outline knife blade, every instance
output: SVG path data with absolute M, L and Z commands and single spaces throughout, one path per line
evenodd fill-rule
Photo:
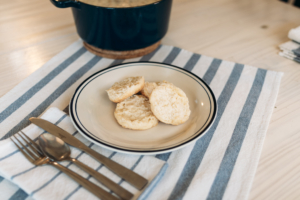
M 126 181 L 135 187 L 140 190 L 148 183 L 148 180 L 139 175 L 116 162 L 104 156 L 93 150 L 87 146 L 75 137 L 66 131 L 48 121 L 47 121 L 43 119 L 33 117 L 29 119 L 32 123 L 52 134 L 66 142 L 66 143 L 79 149 L 87 153 L 93 157 L 113 172 L 121 177 Z

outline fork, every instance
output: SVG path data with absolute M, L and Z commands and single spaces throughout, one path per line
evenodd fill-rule
M 60 170 L 66 174 L 77 182 L 91 192 L 96 196 L 101 199 L 106 200 L 118 200 L 118 198 L 107 192 L 98 186 L 89 181 L 71 170 L 51 160 L 50 159 L 49 157 L 45 156 L 45 155 L 37 143 L 36 143 L 25 134 L 21 131 L 21 135 L 20 133 L 15 133 L 26 143 L 25 145 L 14 135 L 13 134 L 14 139 L 10 138 L 24 156 L 33 164 L 38 166 L 41 165 L 48 164 L 53 166 Z M 18 142 L 23 148 L 23 149 L 17 144 Z

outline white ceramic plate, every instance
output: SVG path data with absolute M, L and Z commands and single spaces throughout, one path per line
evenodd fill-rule
M 144 154 L 154 154 L 163 153 L 175 150 L 182 147 L 203 136 L 212 123 L 216 116 L 217 104 L 214 96 L 211 90 L 199 77 L 192 73 L 181 68 L 171 65 L 152 62 L 135 62 L 133 63 L 120 64 L 100 71 L 87 78 L 76 90 L 71 100 L 70 107 L 70 115 L 74 125 L 82 135 L 94 143 L 109 149 L 125 153 Z M 116 104 L 110 101 L 106 92 L 114 83 L 131 76 L 144 76 L 147 82 L 167 80 L 183 90 L 188 96 L 191 113 L 189 120 L 183 124 L 176 126 L 168 125 L 160 122 L 157 126 L 147 130 L 139 131 L 122 128 L 117 122 L 113 115 Z

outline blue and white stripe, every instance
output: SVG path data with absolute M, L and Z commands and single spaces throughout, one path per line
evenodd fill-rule
M 115 60 L 98 57 L 88 52 L 82 46 L 82 42 L 78 41 L 56 56 L 37 71 L 0 99 L 0 125 L 1 131 L 0 136 L 3 140 L 28 125 L 28 117 L 39 116 L 46 108 L 54 106 L 62 110 L 67 106 L 76 87 L 87 77 L 99 70 L 114 64 L 135 61 L 153 61 L 171 64 L 190 70 L 204 80 L 212 89 L 217 99 L 218 111 L 216 119 L 209 131 L 199 140 L 180 150 L 171 153 L 156 155 L 155 157 L 168 162 L 169 166 L 166 170 L 165 175 L 150 194 L 143 196 L 143 198 L 156 199 L 247 199 L 257 166 L 267 128 L 277 96 L 282 73 L 274 72 L 200 55 L 175 47 L 162 45 L 155 52 L 139 58 L 123 60 Z M 11 195 L 11 199 L 26 199 L 28 195 L 18 189 Z M 117 159 L 120 154 L 113 154 L 113 159 Z M 2 189 L 1 184 L 5 179 L 0 180 L 0 195 Z M 22 198 L 13 198 L 19 194 L 23 194 Z M 75 189 L 75 192 L 80 193 L 80 189 Z

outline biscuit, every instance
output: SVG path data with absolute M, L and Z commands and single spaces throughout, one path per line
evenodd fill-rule
M 111 88 L 107 90 L 108 95 L 110 100 L 116 103 L 118 103 L 135 94 L 142 90 L 144 86 L 144 77 L 142 76 L 138 76 L 136 77 L 130 77 L 123 80 L 119 82 L 114 83 L 112 87 Z
M 156 87 L 161 85 L 164 84 L 173 84 L 171 83 L 170 83 L 164 80 L 165 81 L 157 82 L 145 82 L 144 88 L 141 91 L 141 93 L 145 96 L 149 98 L 152 92 Z
M 145 82 L 144 88 L 141 90 L 142 95 L 143 95 L 149 98 L 150 96 L 150 95 L 155 87 L 157 87 L 157 84 L 154 82 Z
M 153 127 L 157 125 L 158 123 L 158 119 L 153 115 L 148 98 L 142 95 L 134 95 L 117 104 L 114 114 L 115 117 L 117 121 L 122 127 L 135 130 L 145 130 Z
M 151 109 L 153 113 L 157 118 L 158 120 L 167 124 L 178 125 L 183 123 L 187 121 L 189 117 L 191 112 L 189 108 L 189 103 L 188 99 L 186 95 L 182 90 L 175 86 L 171 84 L 163 84 L 161 85 L 156 87 L 152 92 L 150 96 L 150 99 Z

